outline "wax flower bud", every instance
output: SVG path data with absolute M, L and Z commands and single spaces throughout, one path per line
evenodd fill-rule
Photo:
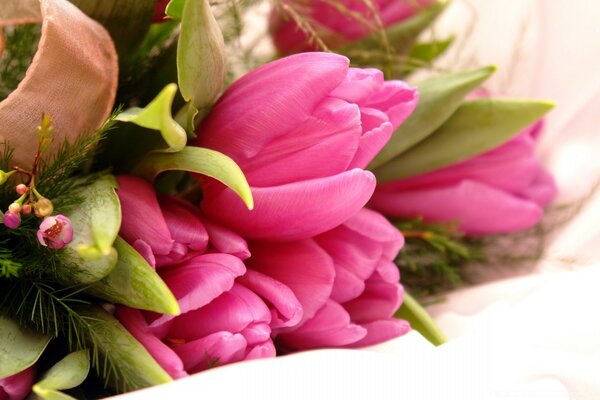
M 8 210 L 10 213 L 19 214 L 21 210 L 21 205 L 15 202 L 11 204 L 10 203 Z
M 20 212 L 24 215 L 29 215 L 31 213 L 32 209 L 31 205 L 30 204 L 26 204 L 22 206 Z
M 0 185 L 5 184 L 9 177 L 15 173 L 15 171 L 6 172 L 2 170 L 0 170 Z
M 34 207 L 35 215 L 39 217 L 46 217 L 52 214 L 53 210 L 53 205 L 51 201 L 49 199 L 45 198 L 40 198 L 36 203 Z
M 63 215 L 59 215 L 55 216 L 46 217 L 42 222 L 37 233 L 37 237 L 39 241 L 43 246 L 47 246 L 54 249 L 60 249 L 72 241 L 73 235 L 73 231 L 72 224 L 69 218 Z
M 21 219 L 19 214 L 8 211 L 3 215 L 3 222 L 6 227 L 10 229 L 14 229 L 18 228 L 21 222 Z
M 26 185 L 24 184 L 18 184 L 15 189 L 17 193 L 17 194 L 22 195 L 26 193 L 28 189 Z

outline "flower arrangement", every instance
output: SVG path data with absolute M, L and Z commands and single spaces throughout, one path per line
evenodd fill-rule
M 446 8 L 445 1 L 275 1 L 268 24 L 278 55 L 256 67 L 252 48 L 240 48 L 242 2 L 212 5 L 206 0 L 142 0 L 120 8 L 115 1 L 24 0 L 1 6 L 0 29 L 0 201 L 3 212 L 0 240 L 0 399 L 23 399 L 31 392 L 42 398 L 96 398 L 160 384 L 230 363 L 325 347 L 364 347 L 402 336 L 413 327 L 436 345 L 445 339 L 413 296 L 436 291 L 437 280 L 430 276 L 404 288 L 399 275 L 436 268 L 455 280 L 461 265 L 475 257 L 472 249 L 480 238 L 511 233 L 536 226 L 556 193 L 555 183 L 536 158 L 534 149 L 549 102 L 482 95 L 481 87 L 495 67 L 439 73 L 413 82 L 413 72 L 428 69 L 453 41 L 423 41 L 420 36 Z

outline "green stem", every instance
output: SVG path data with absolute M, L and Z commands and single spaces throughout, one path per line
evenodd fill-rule
M 438 346 L 446 342 L 447 340 L 442 332 L 428 313 L 412 296 L 405 292 L 403 304 L 400 309 L 396 312 L 395 316 L 407 320 L 411 325 L 411 327 L 420 333 L 435 346 Z

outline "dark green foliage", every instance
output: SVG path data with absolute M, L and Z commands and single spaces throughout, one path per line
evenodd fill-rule
M 41 26 L 36 24 L 28 24 L 12 27 L 7 27 L 3 28 L 5 47 L 4 52 L 0 58 L 0 100 L 5 99 L 18 85 L 23 78 L 37 50 L 38 43 L 41 36 Z

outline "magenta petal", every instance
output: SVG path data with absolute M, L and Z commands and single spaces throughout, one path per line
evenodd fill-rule
M 380 89 L 384 82 L 384 77 L 382 71 L 372 68 L 349 68 L 348 72 L 342 83 L 331 92 L 330 96 L 342 99 L 352 103 L 362 104 L 375 95 Z
M 365 168 L 380 151 L 391 138 L 393 131 L 392 125 L 387 119 L 387 116 L 381 112 L 376 110 L 361 108 L 362 119 L 365 132 L 360 139 L 359 148 L 350 164 L 350 168 Z
M 222 294 L 211 302 L 203 307 L 181 315 L 174 319 L 170 332 L 174 337 L 189 340 L 209 335 L 218 331 L 240 332 L 253 323 L 258 322 L 270 323 L 271 313 L 262 300 L 250 290 L 238 284 L 234 284 L 231 290 Z
M 274 345 L 272 341 L 268 339 L 266 342 L 256 345 L 249 350 L 244 360 L 249 360 L 267 358 L 276 357 L 276 350 Z
M 131 176 L 122 175 L 117 177 L 119 185 L 118 194 L 122 210 L 122 224 L 119 234 L 129 243 L 133 243 L 139 239 L 143 239 L 152 249 L 155 254 L 166 255 L 171 251 L 173 240 L 165 221 L 152 186 L 145 181 L 139 178 Z
M 397 80 L 385 81 L 379 91 L 366 102 L 361 104 L 361 106 L 378 109 L 384 112 L 388 115 L 389 119 L 393 126 L 393 130 L 397 129 L 412 113 L 416 107 L 419 99 L 419 94 L 417 90 L 402 81 Z
M 241 332 L 250 347 L 264 342 L 270 340 L 271 334 L 271 330 L 268 324 L 261 322 L 251 324 L 243 330 Z
M 543 211 L 535 202 L 527 200 L 477 182 L 467 180 L 455 186 L 411 191 L 407 190 L 396 193 L 377 191 L 370 202 L 371 207 L 389 216 L 413 218 L 421 216 L 430 221 L 441 221 L 460 222 L 460 229 L 471 235 L 503 233 L 521 230 L 535 225 L 541 218 Z
M 180 200 L 169 196 L 160 196 L 159 201 L 164 216 L 172 237 L 176 242 L 185 245 L 195 251 L 204 251 L 208 246 L 209 237 L 207 231 L 201 221 L 194 214 L 184 207 L 179 204 Z
M 219 296 L 233 287 L 235 279 L 245 273 L 246 269 L 242 261 L 232 255 L 216 253 L 201 255 L 175 267 L 161 270 L 161 276 L 177 299 L 182 313 L 197 309 L 206 305 Z M 164 315 L 152 322 L 152 326 L 157 326 L 176 317 L 169 315 Z
M 303 314 L 302 306 L 291 289 L 282 283 L 262 273 L 250 269 L 241 277 L 236 281 L 251 290 L 265 300 L 268 305 L 272 306 L 271 311 L 272 316 L 271 325 L 272 329 L 283 327 L 289 327 L 294 326 L 300 322 Z
M 558 192 L 558 188 L 552 175 L 540 167 L 537 175 L 531 185 L 520 193 L 523 196 L 530 199 L 542 207 L 544 207 L 550 204 Z
M 323 306 L 330 296 L 333 284 L 335 272 L 331 257 L 317 245 L 314 241 L 309 239 L 290 243 L 251 243 L 253 255 L 248 261 L 248 268 L 267 275 L 284 284 L 291 289 L 302 306 L 304 320 L 312 318 L 319 309 Z
M 13 400 L 19 400 L 23 399 L 31 392 L 31 388 L 35 377 L 35 366 L 32 366 L 14 375 L 3 378 L 0 379 L 0 399 Z
M 243 260 L 244 260 L 251 256 L 246 241 L 236 233 L 216 223 L 211 221 L 204 216 L 199 216 L 204 225 L 209 235 L 210 243 L 218 252 L 233 255 Z
M 149 244 L 142 240 L 143 239 L 139 239 L 134 242 L 132 246 L 154 269 L 156 266 L 156 259 Z
M 196 373 L 214 367 L 228 364 L 234 362 L 243 360 L 245 356 L 247 344 L 244 336 L 238 333 L 222 332 L 217 332 L 202 338 L 191 341 L 175 347 L 174 350 L 180 357 L 186 370 L 191 373 Z
M 337 303 L 330 300 L 315 314 L 315 316 L 300 327 L 292 332 L 280 334 L 277 338 L 283 345 L 292 349 L 309 349 L 323 347 L 338 346 L 342 346 L 357 342 L 366 336 L 367 332 L 364 328 L 351 322 L 350 317 L 343 307 Z
M 308 117 L 315 108 L 344 78 L 348 69 L 348 58 L 330 53 L 305 53 L 284 58 L 264 65 L 238 79 L 223 95 L 200 127 L 195 145 L 211 148 L 225 153 L 241 165 L 249 158 L 254 156 L 264 148 L 268 143 L 298 126 Z
M 390 319 L 386 320 L 379 320 L 362 325 L 367 331 L 367 335 L 362 339 L 348 346 L 354 348 L 375 345 L 396 338 L 405 334 L 411 329 L 410 324 L 406 321 L 398 319 Z
M 387 319 L 391 318 L 398 309 L 402 302 L 404 293 L 402 285 L 398 282 L 394 283 L 385 282 L 377 273 L 367 281 L 365 290 L 360 297 L 349 302 L 344 303 L 343 306 L 349 313 L 353 321 L 362 324 L 378 320 Z
M 308 238 L 331 229 L 345 221 L 364 206 L 373 192 L 375 185 L 375 179 L 372 173 L 358 169 L 354 169 L 334 176 L 293 183 L 276 187 L 260 188 L 253 188 L 255 210 L 249 211 L 233 191 L 226 189 L 215 195 L 207 195 L 202 204 L 203 210 L 213 218 L 246 237 L 256 239 L 265 238 L 278 241 L 288 241 Z
M 175 379 L 181 378 L 187 376 L 181 360 L 178 355 L 153 334 L 148 330 L 148 326 L 142 314 L 139 310 L 132 309 L 122 306 L 118 306 L 115 315 L 123 325 L 148 351 L 152 356 L 171 377 Z

